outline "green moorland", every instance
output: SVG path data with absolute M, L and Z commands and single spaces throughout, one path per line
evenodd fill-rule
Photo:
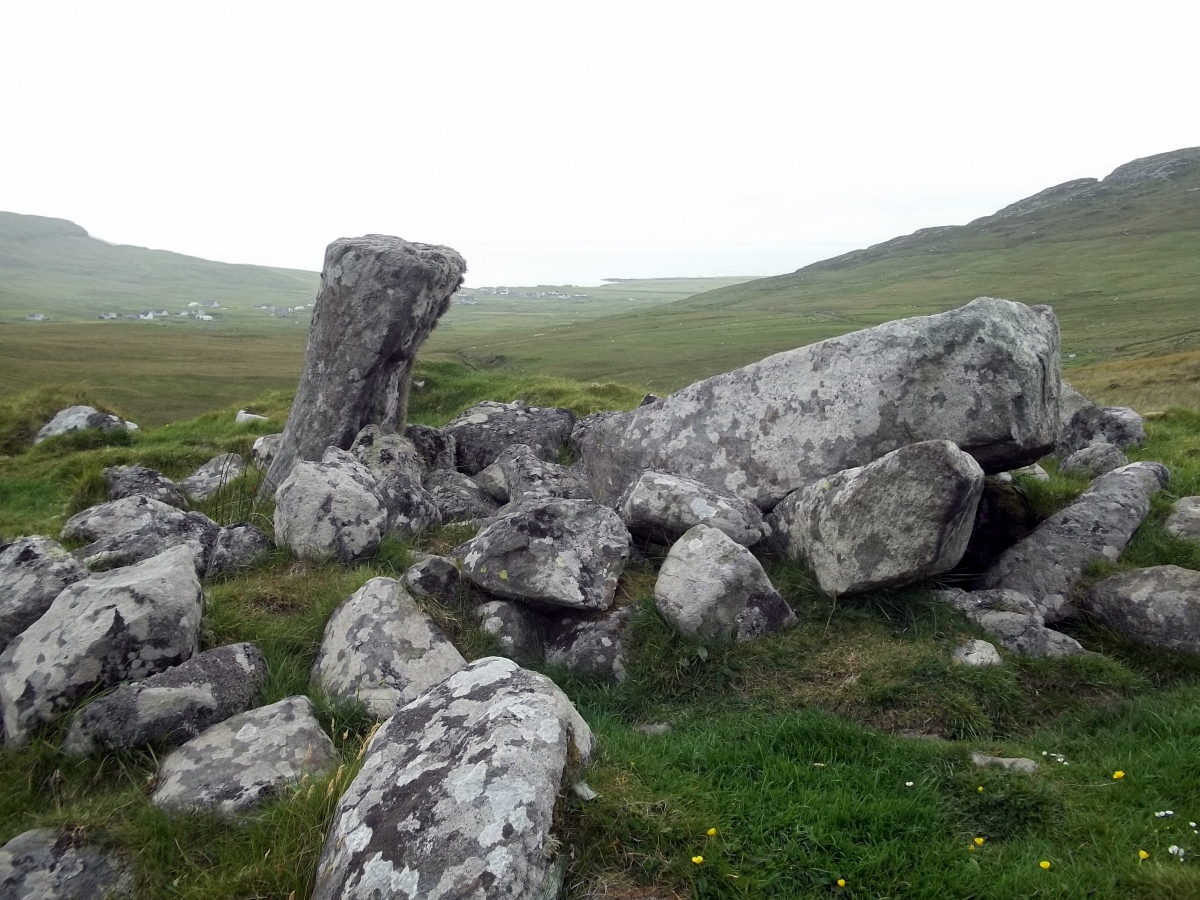
M 765 558 L 769 573 L 802 621 L 793 632 L 746 645 L 700 644 L 674 636 L 653 611 L 652 589 L 662 548 L 646 547 L 646 560 L 630 566 L 620 584 L 619 603 L 636 605 L 627 682 L 617 686 L 590 684 L 540 666 L 562 685 L 599 736 L 599 753 L 585 777 L 600 796 L 592 802 L 564 799 L 561 850 L 568 859 L 568 896 L 576 898 L 1008 898 L 1023 897 L 1188 898 L 1199 896 L 1200 814 L 1200 659 L 1141 650 L 1093 623 L 1079 622 L 1070 632 L 1098 655 L 1060 661 L 1037 661 L 1007 654 L 1000 669 L 974 670 L 952 665 L 949 654 L 963 638 L 984 636 L 954 612 L 931 601 L 928 584 L 835 604 L 797 565 Z M 24 750 L 0 749 L 0 842 L 34 826 L 66 827 L 123 852 L 136 868 L 140 897 L 301 899 L 307 895 L 335 798 L 355 773 L 371 724 L 359 709 L 317 695 L 313 698 L 345 762 L 335 775 L 309 782 L 233 824 L 205 816 L 169 818 L 147 802 L 161 748 L 85 762 L 70 761 L 57 750 L 62 727 L 49 729 Z M 0 532 L 56 534 L 66 514 L 103 499 L 102 466 L 138 462 L 178 478 L 219 451 L 246 451 L 257 434 L 279 430 L 287 414 L 289 395 L 277 391 L 247 405 L 269 416 L 267 423 L 233 426 L 233 407 L 133 434 L 77 434 L 25 449 L 30 428 L 66 402 L 105 397 L 41 387 L 0 407 Z M 246 572 L 206 585 L 205 647 L 249 639 L 261 645 L 271 667 L 263 703 L 310 691 L 307 676 L 325 620 L 336 604 L 370 577 L 402 573 L 414 549 L 443 552 L 470 534 L 461 525 L 427 534 L 414 545 L 388 543 L 370 560 L 352 567 L 298 563 L 280 552 Z M 480 398 L 567 405 L 580 413 L 637 404 L 640 389 L 486 372 L 441 360 L 418 369 L 427 387 L 414 395 L 414 419 L 437 425 Z M 1200 569 L 1200 546 L 1169 537 L 1160 525 L 1173 498 L 1200 492 L 1200 411 L 1176 408 L 1147 423 L 1148 442 L 1132 455 L 1168 462 L 1175 478 L 1120 561 L 1091 575 L 1168 561 Z M 424 606 L 469 659 L 496 651 L 460 603 Z M 270 529 L 270 509 L 253 506 L 254 473 L 201 507 L 220 522 L 253 520 Z M 1033 757 L 1043 768 L 1033 776 L 974 770 L 970 750 Z M 1084 483 L 1055 475 L 1050 485 L 1025 484 L 1030 502 L 1046 514 L 1082 490 Z M 672 731 L 655 737 L 637 730 L 645 723 L 667 723 Z M 1182 846 L 1185 863 L 1168 851 Z

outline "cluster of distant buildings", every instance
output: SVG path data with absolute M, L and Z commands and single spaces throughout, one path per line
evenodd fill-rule
M 291 315 L 296 312 L 302 311 L 309 308 L 304 304 L 293 307 L 279 307 L 267 304 L 256 304 L 254 309 L 268 312 L 274 316 L 279 317 L 286 317 Z
M 222 308 L 217 300 L 194 301 L 187 304 L 188 308 L 174 314 L 164 309 L 157 310 L 149 309 L 132 312 L 106 312 L 99 314 L 97 318 L 104 321 L 121 320 L 137 320 L 148 321 L 175 318 L 181 318 L 202 321 L 213 321 L 215 317 L 208 311 Z M 255 309 L 267 312 L 276 317 L 286 317 L 308 309 L 308 305 L 303 304 L 293 307 L 281 307 L 268 304 L 257 304 Z M 50 321 L 50 317 L 40 312 L 25 315 L 27 321 L 45 322 Z
M 513 297 L 523 299 L 539 299 L 544 298 L 567 299 L 585 299 L 589 297 L 587 293 L 570 294 L 558 291 L 536 291 L 516 290 L 506 287 L 482 287 L 473 289 L 473 293 L 460 293 L 455 296 L 456 302 L 466 305 L 478 305 L 477 295 Z

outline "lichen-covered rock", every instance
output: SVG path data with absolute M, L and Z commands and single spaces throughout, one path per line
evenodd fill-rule
M 241 643 L 216 648 L 200 653 L 183 663 L 137 683 L 122 685 L 111 693 L 90 703 L 75 715 L 63 741 L 62 750 L 69 755 L 81 757 L 113 750 L 128 750 L 152 744 L 178 745 L 196 736 L 209 727 L 251 707 L 263 686 L 267 675 L 266 661 L 255 644 Z
M 460 584 L 460 575 L 452 560 L 441 556 L 427 555 L 407 569 L 404 576 L 404 584 L 411 594 L 419 598 L 431 597 L 444 601 L 452 597 Z
M 1164 523 L 1164 527 L 1167 532 L 1176 536 L 1200 542 L 1200 496 L 1183 497 L 1175 503 L 1171 513 Z
M 968 593 L 959 589 L 948 589 L 935 592 L 935 597 L 954 606 L 971 622 L 990 634 L 1004 647 L 1013 652 L 1035 657 L 1057 658 L 1081 654 L 1086 651 L 1073 638 L 1048 628 L 1032 601 L 1024 595 L 1012 590 L 987 590 Z
M 530 446 L 516 443 L 502 451 L 495 461 L 476 476 L 476 481 L 492 498 L 504 503 L 515 502 L 534 497 L 560 497 L 570 499 L 592 499 L 586 479 L 580 471 L 540 459 Z
M 271 541 L 261 529 L 251 523 L 239 523 L 231 526 L 222 527 L 214 544 L 206 575 L 210 577 L 237 572 L 252 565 L 271 549 Z
M 519 660 L 540 658 L 543 652 L 543 636 L 547 629 L 545 617 L 521 603 L 514 601 L 497 600 L 481 603 L 474 611 L 483 631 L 496 639 L 501 646 L 503 654 Z
M 264 471 L 269 468 L 277 453 L 282 437 L 282 433 L 261 436 L 254 441 L 251 451 L 252 461 L 257 468 Z
M 403 473 L 396 472 L 382 479 L 375 491 L 387 511 L 386 531 L 403 539 L 409 539 L 431 528 L 441 525 L 443 521 L 442 513 L 434 498 L 418 481 Z
M 512 506 L 455 551 L 463 577 L 490 594 L 542 606 L 584 609 L 607 609 L 612 605 L 618 579 L 630 554 L 630 534 L 613 510 L 591 501 L 537 498 Z
M 930 440 L 951 440 L 991 473 L 1034 462 L 1053 448 L 1058 429 L 1059 341 L 1057 322 L 1049 306 L 1030 307 L 994 298 L 980 298 L 959 309 L 937 315 L 901 320 L 781 353 L 735 371 L 697 382 L 655 403 L 596 423 L 583 439 L 585 468 L 597 499 L 612 502 L 643 470 L 663 471 L 695 478 L 722 493 L 735 494 L 768 510 L 791 491 L 836 472 L 867 464 L 900 447 Z
M 991 643 L 981 640 L 970 640 L 959 646 L 953 653 L 953 658 L 955 662 L 972 667 L 1002 666 L 1003 661 L 996 649 Z
M 297 695 L 235 716 L 211 727 L 168 754 L 163 761 L 151 803 L 172 813 L 211 812 L 228 815 L 250 809 L 274 798 L 306 774 L 316 776 L 337 766 L 340 759 L 329 737 L 321 728 L 309 698 Z
M 1068 599 L 1069 591 L 1090 563 L 1101 560 L 1116 561 L 1150 510 L 1150 497 L 1168 483 L 1169 476 L 1165 467 L 1157 463 L 1134 463 L 1098 477 L 1074 503 L 1043 521 L 1032 534 L 1006 551 L 976 582 L 976 589 L 1007 589 L 1019 592 L 1032 600 L 1048 625 L 1071 616 L 1074 611 Z
M 1079 475 L 1091 479 L 1128 464 L 1128 459 L 1122 451 L 1111 444 L 1098 442 L 1073 452 L 1062 461 L 1059 467 L 1060 474 Z
M 239 409 L 235 415 L 235 424 L 246 424 L 268 420 L 267 416 L 252 413 L 244 409 Z
M 527 444 L 539 458 L 548 461 L 555 460 L 560 449 L 566 445 L 576 420 L 574 414 L 567 409 L 531 407 L 520 401 L 505 403 L 485 401 L 461 414 L 443 430 L 456 440 L 456 463 L 460 470 L 474 476 L 493 462 L 503 450 L 515 444 Z
M 91 429 L 108 430 L 137 430 L 138 426 L 117 416 L 101 412 L 90 406 L 80 405 L 61 410 L 45 425 L 40 429 L 32 442 L 36 445 L 48 438 L 81 430 Z
M 1137 643 L 1154 648 L 1200 655 L 1200 572 L 1173 565 L 1166 565 L 1128 571 L 1105 579 L 1090 587 L 1082 601 L 1083 608 L 1095 618 Z
M 133 496 L 96 505 L 73 516 L 66 522 L 61 532 L 62 540 L 73 540 L 96 541 L 106 537 L 137 531 L 157 517 L 168 517 L 182 515 L 181 511 L 160 501 L 140 496 Z
M 701 638 L 749 640 L 769 632 L 782 630 L 795 624 L 795 616 L 777 592 L 757 559 L 744 547 L 715 527 L 701 524 L 691 529 L 673 545 L 662 565 L 654 589 L 655 604 L 663 618 L 681 634 Z
M 429 473 L 426 480 L 426 486 L 442 514 L 444 521 L 469 521 L 489 518 L 500 508 L 500 504 L 490 496 L 470 477 L 456 471 L 444 470 L 436 470 Z
M 108 500 L 117 500 L 132 496 L 140 496 L 147 497 L 177 508 L 185 510 L 189 508 L 187 499 L 180 487 L 161 473 L 143 466 L 118 466 L 104 468 L 102 474 L 107 488 Z
M 369 745 L 361 771 L 340 799 L 318 863 L 314 900 L 365 900 L 387 896 L 434 900 L 556 897 L 564 866 L 552 831 L 560 792 L 573 781 L 573 772 L 591 759 L 594 743 L 591 731 L 559 688 L 546 678 L 500 658 L 484 658 L 471 664 L 405 707 L 383 725 Z
M 247 465 L 243 457 L 235 453 L 225 453 L 213 458 L 201 466 L 190 476 L 182 480 L 179 485 L 192 500 L 199 501 L 207 500 L 231 482 L 245 474 Z
M 627 677 L 624 633 L 635 611 L 633 607 L 625 606 L 600 614 L 568 612 L 556 616 L 550 626 L 544 652 L 546 662 L 563 668 L 579 677 L 619 683 Z
M 77 832 L 59 832 L 49 829 L 33 829 L 19 835 L 0 848 L 0 897 L 4 900 L 111 900 L 132 896 L 134 881 L 129 867 L 119 857 L 83 840 Z
M 1037 771 L 1039 767 L 1035 761 L 1027 758 L 1019 758 L 997 757 L 975 751 L 971 752 L 971 759 L 974 766 L 979 769 L 994 767 L 1002 768 L 1010 771 L 1031 774 Z
M 759 509 L 753 504 L 740 498 L 721 494 L 697 480 L 665 473 L 648 471 L 641 474 L 617 501 L 616 510 L 633 534 L 670 545 L 696 524 L 705 524 L 717 528 L 739 544 L 749 547 L 761 540 L 768 530 Z
M 1069 420 L 1062 424 L 1057 443 L 1059 452 L 1066 454 L 1082 449 L 1098 442 L 1107 443 L 1119 448 L 1141 444 L 1145 438 L 1143 418 L 1135 411 L 1124 407 L 1100 407 L 1083 398 L 1082 403 L 1075 398 L 1065 409 L 1073 410 Z
M 419 454 L 426 471 L 443 470 L 453 470 L 456 465 L 456 442 L 452 436 L 439 429 L 423 425 L 409 425 L 405 428 L 404 435 L 413 445 Z
M 385 433 L 398 432 L 405 424 L 410 381 L 418 349 L 450 305 L 452 295 L 461 286 L 467 263 L 451 248 L 404 241 L 397 237 L 375 234 L 333 241 L 327 248 L 300 381 L 276 458 L 262 486 L 264 496 L 283 484 L 297 460 L 318 460 L 330 445 L 346 450 L 364 425 L 377 424 Z
M 814 571 L 823 590 L 835 596 L 908 584 L 951 570 L 960 561 L 968 545 L 984 483 L 983 471 L 973 458 L 948 441 L 929 441 L 900 448 L 865 466 L 846 470 L 811 484 L 787 497 L 768 518 L 790 558 L 805 561 Z
M 0 549 L 0 653 L 16 637 L 41 617 L 64 588 L 89 576 L 90 572 L 54 541 L 42 536 L 31 536 L 18 539 Z
M 220 534 L 220 526 L 201 513 L 195 511 L 185 512 L 159 504 L 140 527 L 124 532 L 116 531 L 121 522 L 134 522 L 137 517 L 124 515 L 126 511 L 118 511 L 110 533 L 75 551 L 73 555 L 91 569 L 107 569 L 130 565 L 156 556 L 169 548 L 186 547 L 191 555 L 196 572 L 202 577 L 207 573 L 213 549 Z M 94 508 L 80 515 L 121 504 L 146 500 L 141 497 L 130 497 Z
M 372 715 L 382 719 L 465 665 L 465 660 L 395 579 L 380 577 L 371 579 L 337 608 L 327 623 L 312 674 L 313 683 L 335 697 L 361 701 Z
M 277 490 L 274 523 L 276 540 L 299 557 L 314 559 L 336 558 L 348 562 L 370 555 L 379 547 L 387 524 L 387 511 L 374 490 L 364 486 L 349 468 L 340 464 L 300 461 L 291 469 L 291 473 Z
M 383 432 L 378 425 L 367 425 L 356 435 L 349 452 L 365 466 L 380 483 L 390 475 L 400 474 L 417 483 L 421 483 L 424 467 L 423 459 L 412 441 L 398 434 Z
M 23 745 L 35 729 L 56 719 L 89 693 L 128 680 L 141 680 L 189 659 L 197 650 L 203 596 L 190 553 L 185 547 L 175 547 L 136 565 L 96 575 L 65 588 L 42 617 L 11 642 L 0 658 L 0 710 L 8 743 Z

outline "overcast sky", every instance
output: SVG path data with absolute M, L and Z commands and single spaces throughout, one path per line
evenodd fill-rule
M 109 2 L 5 3 L 0 11 L 0 209 L 72 219 L 98 237 L 227 261 L 319 269 L 325 244 L 339 236 L 379 232 L 456 247 L 468 260 L 468 284 L 593 283 L 604 277 L 778 273 L 925 226 L 964 223 L 1048 186 L 1081 176 L 1100 177 L 1129 159 L 1200 144 L 1199 4 L 1188 2 L 825 3 L 797 2 L 452 2 L 331 3 Z

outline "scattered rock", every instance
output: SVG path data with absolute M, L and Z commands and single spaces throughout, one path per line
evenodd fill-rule
M 720 494 L 697 480 L 665 473 L 646 471 L 635 480 L 616 503 L 616 510 L 633 534 L 670 545 L 697 524 L 705 524 L 719 529 L 736 542 L 748 547 L 757 543 L 768 531 L 760 511 L 754 504 L 740 498 Z
M 0 653 L 16 637 L 43 615 L 63 589 L 90 576 L 89 571 L 53 540 L 39 535 L 19 539 L 0 549 Z
M 140 680 L 189 659 L 197 650 L 203 596 L 189 550 L 178 546 L 148 560 L 129 567 L 95 575 L 64 588 L 44 615 L 11 642 L 0 658 L 0 707 L 8 743 L 24 745 L 34 730 L 55 720 L 90 692 L 130 680 Z
M 61 747 L 67 755 L 81 757 L 114 750 L 129 750 L 151 744 L 178 745 L 196 736 L 209 727 L 251 707 L 266 680 L 267 668 L 263 654 L 254 644 L 242 643 L 211 649 L 165 671 L 137 683 L 122 685 L 110 694 L 88 704 L 73 719 Z
M 179 485 L 193 501 L 206 501 L 231 482 L 245 474 L 247 466 L 243 457 L 235 453 L 226 453 L 215 457 L 200 467 L 190 476 L 182 480 Z
M 424 469 L 424 461 L 413 443 L 405 437 L 395 433 L 384 433 L 378 425 L 366 425 L 356 436 L 349 452 L 370 471 L 377 481 L 381 482 L 392 474 L 400 474 L 420 485 Z
M 413 445 L 420 457 L 424 468 L 427 472 L 439 470 L 453 470 L 456 465 L 456 443 L 454 437 L 437 428 L 421 425 L 408 425 L 405 429 L 404 435 Z
M 988 633 L 1007 649 L 1013 652 L 1035 657 L 1056 658 L 1081 654 L 1086 651 L 1073 638 L 1048 628 L 1031 600 L 1024 595 L 1012 590 L 987 590 L 968 593 L 959 589 L 948 589 L 935 592 L 934 596 L 953 605 L 970 621 Z
M 1075 408 L 1071 417 L 1061 429 L 1057 443 L 1059 453 L 1070 453 L 1098 442 L 1104 442 L 1120 448 L 1141 444 L 1145 439 L 1143 419 L 1135 410 L 1122 407 L 1102 407 L 1085 400 L 1082 404 L 1075 403 L 1069 404 L 1068 408 Z
M 109 501 L 134 496 L 141 496 L 156 500 L 184 511 L 189 508 L 187 499 L 180 487 L 161 473 L 142 466 L 105 467 L 101 473 L 106 484 Z
M 240 523 L 221 528 L 214 544 L 206 575 L 211 578 L 218 575 L 233 573 L 251 566 L 271 549 L 270 539 L 261 529 L 251 523 Z
M 442 524 L 443 516 L 433 496 L 421 486 L 420 482 L 400 473 L 394 473 L 380 482 L 376 491 L 387 512 L 386 531 L 403 539 L 409 539 Z
M 483 590 L 498 597 L 518 600 L 539 606 L 584 609 L 607 609 L 612 605 L 618 579 L 629 555 L 630 534 L 613 510 L 588 500 L 534 499 L 514 505 L 454 552 L 461 561 L 461 575 Z
M 395 579 L 377 577 L 368 581 L 337 608 L 327 623 L 312 674 L 312 681 L 334 697 L 362 702 L 373 716 L 383 720 L 392 715 L 397 706 L 409 702 L 465 665 L 465 660 Z
M 89 544 L 74 552 L 75 557 L 92 569 L 111 568 L 130 565 L 156 556 L 169 548 L 183 546 L 190 552 L 196 572 L 202 576 L 206 573 L 213 548 L 220 532 L 220 526 L 199 512 L 185 512 L 153 499 L 140 496 L 131 496 L 92 507 L 69 519 L 62 531 L 62 538 L 90 540 Z
M 90 406 L 79 405 L 60 410 L 45 426 L 40 429 L 32 442 L 36 445 L 48 438 L 87 429 L 112 430 L 137 430 L 138 426 L 131 422 L 127 422 L 119 417 L 111 414 L 103 413 Z
M 299 557 L 317 559 L 335 557 L 345 563 L 374 554 L 382 539 L 388 518 L 387 511 L 374 490 L 363 486 L 353 470 L 341 464 L 299 461 L 276 493 L 274 524 L 276 540 Z
M 134 881 L 127 865 L 116 856 L 83 841 L 77 832 L 62 833 L 49 829 L 33 829 L 19 835 L 0 848 L 0 898 L 7 900 L 101 900 L 132 896 Z
M 807 562 L 814 571 L 823 590 L 835 596 L 908 584 L 951 570 L 962 558 L 968 545 L 984 483 L 984 473 L 975 460 L 948 441 L 928 441 L 900 448 L 863 467 L 849 469 L 813 483 L 787 497 L 770 516 L 770 525 L 783 541 L 787 557 Z
M 470 477 L 456 471 L 436 470 L 429 473 L 426 484 L 445 521 L 469 521 L 489 518 L 500 508 L 500 504 L 491 497 Z
M 547 628 L 544 617 L 523 604 L 512 601 L 497 600 L 483 603 L 476 607 L 475 613 L 483 631 L 497 639 L 505 655 L 519 660 L 540 658 L 543 654 L 543 635 Z
M 646 469 L 692 477 L 725 494 L 733 493 L 768 510 L 791 491 L 838 471 L 867 464 L 900 447 L 930 440 L 950 440 L 977 460 L 986 472 L 997 472 L 1034 462 L 1053 448 L 1058 429 L 1059 343 L 1057 322 L 1049 306 L 1030 307 L 994 298 L 980 298 L 961 308 L 937 315 L 901 320 L 781 353 L 741 369 L 695 383 L 651 405 L 596 422 L 582 439 L 584 463 L 595 497 L 611 502 Z
M 473 663 L 400 710 L 383 725 L 370 744 L 360 772 L 339 801 L 318 865 L 314 900 L 352 900 L 392 896 L 440 900 L 455 898 L 549 898 L 559 895 L 564 866 L 553 831 L 559 795 L 592 756 L 594 741 L 590 730 L 563 693 L 548 679 L 500 658 L 484 658 Z
M 586 480 L 580 472 L 558 464 L 542 461 L 528 444 L 516 444 L 503 450 L 494 462 L 476 476 L 476 483 L 495 500 L 505 503 L 537 497 L 555 497 L 586 500 L 592 498 Z
M 1098 442 L 1069 454 L 1059 466 L 1059 473 L 1070 475 L 1080 475 L 1090 479 L 1129 464 L 1128 459 L 1119 449 L 1111 444 Z
M 404 576 L 404 584 L 411 594 L 418 598 L 431 597 L 444 601 L 452 598 L 460 583 L 460 575 L 452 560 L 441 556 L 427 555 L 407 569 Z
M 259 421 L 267 421 L 268 417 L 252 413 L 244 409 L 239 409 L 235 416 L 235 424 L 246 424 Z
M 662 722 L 656 723 L 643 723 L 636 726 L 636 730 L 649 736 L 663 736 L 673 731 L 673 727 L 668 723 Z
M 1001 666 L 1003 661 L 995 647 L 990 642 L 979 640 L 969 640 L 954 651 L 953 658 L 956 662 L 972 667 Z
M 1089 588 L 1081 604 L 1093 617 L 1137 643 L 1155 648 L 1200 655 L 1200 572 L 1171 565 L 1166 565 L 1128 571 L 1103 580 Z
M 776 591 L 758 560 L 745 548 L 714 527 L 702 524 L 691 529 L 673 545 L 662 565 L 654 589 L 655 604 L 663 618 L 679 633 L 692 637 L 746 640 L 760 636 L 763 628 L 758 619 L 762 617 L 773 626 L 769 630 L 780 631 L 795 624 L 795 616 Z
M 574 414 L 565 409 L 530 407 L 519 401 L 508 403 L 485 401 L 463 413 L 443 429 L 455 439 L 457 468 L 469 475 L 475 475 L 487 467 L 508 447 L 515 444 L 527 444 L 539 458 L 548 461 L 556 460 L 560 449 L 567 443 L 576 420 Z
M 1168 533 L 1191 540 L 1200 541 L 1200 496 L 1183 497 L 1175 503 L 1172 512 L 1165 521 L 1164 528 Z
M 559 666 L 580 677 L 618 683 L 626 679 L 624 633 L 634 613 L 634 608 L 625 606 L 600 615 L 569 612 L 557 616 L 550 628 L 550 634 L 545 647 L 545 661 L 553 665 Z
M 253 463 L 259 470 L 268 470 L 277 453 L 283 434 L 272 434 L 259 437 L 253 442 L 251 453 Z
M 971 754 L 972 761 L 976 768 L 998 767 L 1013 772 L 1018 772 L 1031 774 L 1039 770 L 1039 766 L 1034 760 L 1025 758 L 1009 758 L 990 756 L 973 750 Z
M 1089 564 L 1099 560 L 1116 561 L 1150 510 L 1150 497 L 1168 482 L 1169 474 L 1159 463 L 1134 463 L 1101 476 L 1071 505 L 1046 519 L 1031 535 L 1009 549 L 976 582 L 976 589 L 1004 588 L 1020 592 L 1032 600 L 1048 625 L 1069 617 L 1074 611 L 1068 599 L 1069 591 Z
M 311 701 L 305 696 L 295 696 L 240 714 L 215 725 L 171 752 L 163 761 L 151 803 L 172 813 L 212 812 L 229 815 L 250 809 L 276 797 L 306 774 L 316 776 L 337 766 L 340 759 L 330 739 L 317 722 Z

